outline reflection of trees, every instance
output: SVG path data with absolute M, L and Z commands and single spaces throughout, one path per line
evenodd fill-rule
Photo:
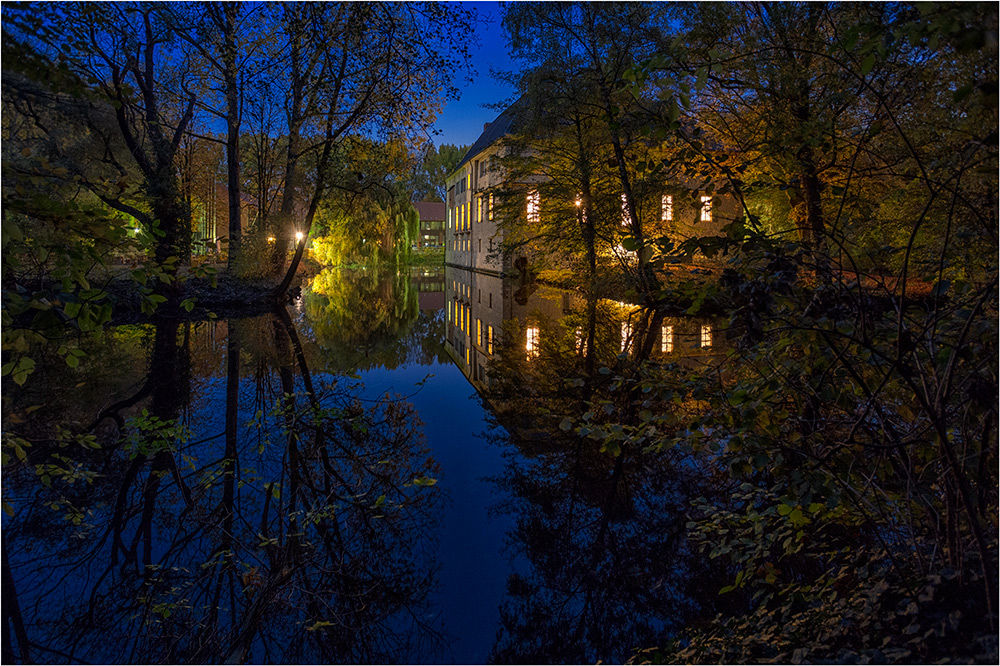
M 4 575 L 16 583 L 23 633 L 16 642 L 23 659 L 146 663 L 318 661 L 337 662 L 398 661 L 422 635 L 419 610 L 432 574 L 423 540 L 437 495 L 411 482 L 435 471 L 410 406 L 388 399 L 366 406 L 339 384 L 314 381 L 292 322 L 283 312 L 277 317 L 229 323 L 224 382 L 207 381 L 200 391 L 190 380 L 190 328 L 161 323 L 156 332 L 149 378 L 133 403 L 121 402 L 122 414 L 145 408 L 147 416 L 125 421 L 129 436 L 109 443 L 86 462 L 102 471 L 92 484 L 39 486 L 29 478 L 16 479 L 15 515 L 4 527 Z M 76 526 L 44 504 L 67 496 L 84 517 Z M 176 425 L 182 420 L 206 430 L 191 436 Z
M 326 351 L 325 358 L 340 371 L 362 370 L 380 366 L 392 369 L 407 363 L 429 364 L 436 359 L 440 360 L 442 353 L 437 344 L 429 347 L 427 342 L 439 340 L 441 335 L 428 335 L 441 327 L 441 319 L 420 313 L 417 292 L 407 272 L 358 271 L 327 269 L 314 279 L 311 289 L 304 294 L 305 309 L 316 341 Z
M 510 457 L 505 473 L 496 482 L 511 498 L 503 508 L 517 518 L 508 542 L 513 552 L 524 554 L 528 566 L 509 580 L 507 599 L 501 611 L 502 628 L 490 659 L 502 663 L 587 663 L 626 660 L 637 646 L 658 644 L 699 611 L 730 600 L 717 597 L 718 587 L 707 563 L 692 554 L 685 537 L 688 507 L 692 498 L 726 490 L 721 483 L 717 489 L 678 452 L 645 453 L 637 442 L 622 442 L 616 457 L 601 448 L 606 442 L 558 426 L 567 417 L 577 423 L 582 409 L 594 410 L 587 423 L 595 432 L 606 426 L 641 423 L 635 393 L 617 379 L 649 358 L 663 316 L 649 309 L 624 312 L 619 306 L 591 298 L 556 322 L 539 320 L 541 348 L 530 360 L 515 341 L 499 351 L 500 362 L 491 365 L 493 387 L 488 393 L 523 455 Z M 630 354 L 621 354 L 623 317 L 630 317 Z M 601 366 L 613 368 L 615 373 L 600 373 Z M 524 339 L 506 334 L 508 341 Z

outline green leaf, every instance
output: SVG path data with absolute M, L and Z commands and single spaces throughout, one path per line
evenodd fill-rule
M 862 64 L 861 68 L 861 72 L 862 76 L 867 76 L 872 70 L 874 66 L 876 58 L 875 54 L 871 52 L 865 59 Z

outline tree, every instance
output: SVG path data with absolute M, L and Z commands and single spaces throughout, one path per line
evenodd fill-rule
M 470 146 L 457 146 L 450 144 L 435 146 L 432 142 L 428 142 L 416 160 L 413 169 L 411 187 L 411 201 L 445 201 L 445 179 L 458 165 L 461 160 L 469 150 Z
M 630 153 L 641 143 L 636 122 L 640 108 L 626 86 L 627 77 L 636 63 L 652 57 L 665 44 L 666 24 L 662 10 L 657 5 L 639 4 L 633 5 L 579 2 L 554 4 L 522 3 L 505 6 L 503 24 L 511 39 L 512 54 L 546 73 L 539 77 L 536 73 L 526 78 L 524 90 L 530 98 L 547 99 L 547 94 L 556 93 L 548 111 L 550 127 L 562 127 L 570 138 L 576 132 L 574 166 L 581 191 L 588 185 L 593 169 L 589 165 L 593 148 L 586 147 L 584 133 L 598 132 L 595 146 L 606 144 L 615 173 L 620 197 L 618 206 L 630 235 L 629 250 L 636 252 L 637 264 L 634 281 L 641 293 L 648 296 L 654 293 L 658 281 L 652 269 L 648 223 L 643 214 L 650 208 L 641 201 L 636 190 L 636 161 Z M 582 205 L 586 217 L 596 214 L 594 192 L 584 192 Z M 595 234 L 588 223 L 583 223 L 588 239 Z
M 52 67 L 69 73 L 88 86 L 79 92 L 95 95 L 100 104 L 113 111 L 115 139 L 122 141 L 127 151 L 108 156 L 120 165 L 133 164 L 141 175 L 144 207 L 134 206 L 113 195 L 98 182 L 82 180 L 105 204 L 140 221 L 147 232 L 156 238 L 154 257 L 160 265 L 186 260 L 190 251 L 190 214 L 181 198 L 175 166 L 177 150 L 194 113 L 195 97 L 182 91 L 188 70 L 183 60 L 176 67 L 165 64 L 160 52 L 173 44 L 173 35 L 160 20 L 152 6 L 123 3 L 115 5 L 71 4 L 41 8 L 37 6 L 21 7 L 10 18 L 11 28 L 4 36 L 28 49 L 36 49 L 36 57 L 47 59 Z M 107 147 L 109 152 L 116 146 L 111 142 Z
M 336 144 L 354 132 L 385 138 L 414 139 L 427 131 L 443 94 L 455 92 L 450 80 L 458 68 L 467 64 L 468 52 L 461 35 L 468 33 L 474 13 L 435 3 L 383 4 L 351 4 L 329 5 L 283 5 L 281 12 L 282 38 L 280 49 L 289 56 L 284 75 L 287 85 L 286 109 L 288 134 L 284 185 L 273 256 L 275 269 L 280 270 L 295 230 L 307 230 L 329 186 L 329 169 L 335 168 L 334 151 Z M 307 182 L 303 177 L 303 159 L 308 156 L 314 165 L 313 178 Z M 294 270 L 295 259 L 287 275 Z
M 242 3 L 207 2 L 176 5 L 166 4 L 162 8 L 164 19 L 190 52 L 203 62 L 209 72 L 206 92 L 213 96 L 221 96 L 223 103 L 217 106 L 202 103 L 202 107 L 226 123 L 226 153 L 229 220 L 228 237 L 229 243 L 228 262 L 231 269 L 235 266 L 240 254 L 242 231 L 241 164 L 240 139 L 243 109 L 243 98 L 249 81 L 253 81 L 263 72 L 253 66 L 262 41 L 270 38 L 264 12 L 259 7 L 245 12 Z

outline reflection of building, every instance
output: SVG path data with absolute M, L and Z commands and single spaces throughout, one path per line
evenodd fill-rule
M 590 331 L 594 331 L 593 352 L 601 364 L 612 365 L 620 353 L 635 358 L 643 347 L 649 350 L 648 360 L 692 367 L 725 353 L 728 344 L 714 321 L 699 317 L 667 317 L 656 320 L 638 306 L 600 298 L 591 308 L 581 295 L 549 287 L 524 284 L 492 274 L 446 266 L 444 280 L 446 320 L 445 346 L 449 354 L 477 389 L 489 386 L 490 364 L 497 361 L 502 335 L 510 335 L 503 363 L 517 357 L 532 363 L 541 358 L 542 352 L 583 356 Z
M 420 311 L 436 311 L 444 309 L 445 305 L 444 284 L 444 276 L 441 267 L 433 268 L 411 268 L 411 282 L 418 292 L 418 303 Z
M 500 187 L 515 184 L 506 182 L 497 158 L 505 155 L 504 138 L 513 132 L 517 124 L 517 103 L 508 108 L 491 123 L 485 123 L 483 132 L 446 181 L 445 262 L 450 265 L 497 274 L 505 273 L 509 270 L 508 260 L 497 255 L 504 236 L 498 198 Z M 715 186 L 701 192 L 693 180 L 679 174 L 671 181 L 655 187 L 640 199 L 638 189 L 651 190 L 647 182 L 643 188 L 633 188 L 633 201 L 640 210 L 636 217 L 641 220 L 646 238 L 666 237 L 678 242 L 691 237 L 719 234 L 724 226 L 740 215 L 740 209 L 733 196 L 714 194 Z M 522 224 L 538 224 L 547 204 L 540 191 L 540 184 L 545 181 L 541 175 L 532 175 L 518 180 L 519 191 L 523 192 Z M 631 216 L 624 195 L 621 194 L 621 228 L 610 231 L 615 239 L 601 253 L 630 254 L 627 250 Z M 579 222 L 587 218 L 588 210 L 580 208 L 581 200 L 578 196 L 566 199 L 564 208 Z
M 445 266 L 445 304 L 446 314 L 445 347 L 463 372 L 475 384 L 487 384 L 487 365 L 494 355 L 499 344 L 503 321 L 510 318 L 510 284 L 505 284 L 499 276 Z
M 445 237 L 446 204 L 442 202 L 429 202 L 425 201 L 413 203 L 419 215 L 419 230 L 416 241 L 416 248 L 434 247 L 444 247 Z

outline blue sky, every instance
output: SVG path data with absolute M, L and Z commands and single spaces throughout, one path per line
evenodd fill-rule
M 485 108 L 481 105 L 503 102 L 513 95 L 514 87 L 498 82 L 490 76 L 490 68 L 501 70 L 513 70 L 515 67 L 509 56 L 501 24 L 500 2 L 463 2 L 456 3 L 476 10 L 480 15 L 480 19 L 489 19 L 489 24 L 479 23 L 476 31 L 480 39 L 480 44 L 471 48 L 472 64 L 475 71 L 471 85 L 460 85 L 461 99 L 449 101 L 434 126 L 441 134 L 432 137 L 436 145 L 450 144 L 463 145 L 472 144 L 482 132 L 483 124 L 494 119 L 498 112 Z

